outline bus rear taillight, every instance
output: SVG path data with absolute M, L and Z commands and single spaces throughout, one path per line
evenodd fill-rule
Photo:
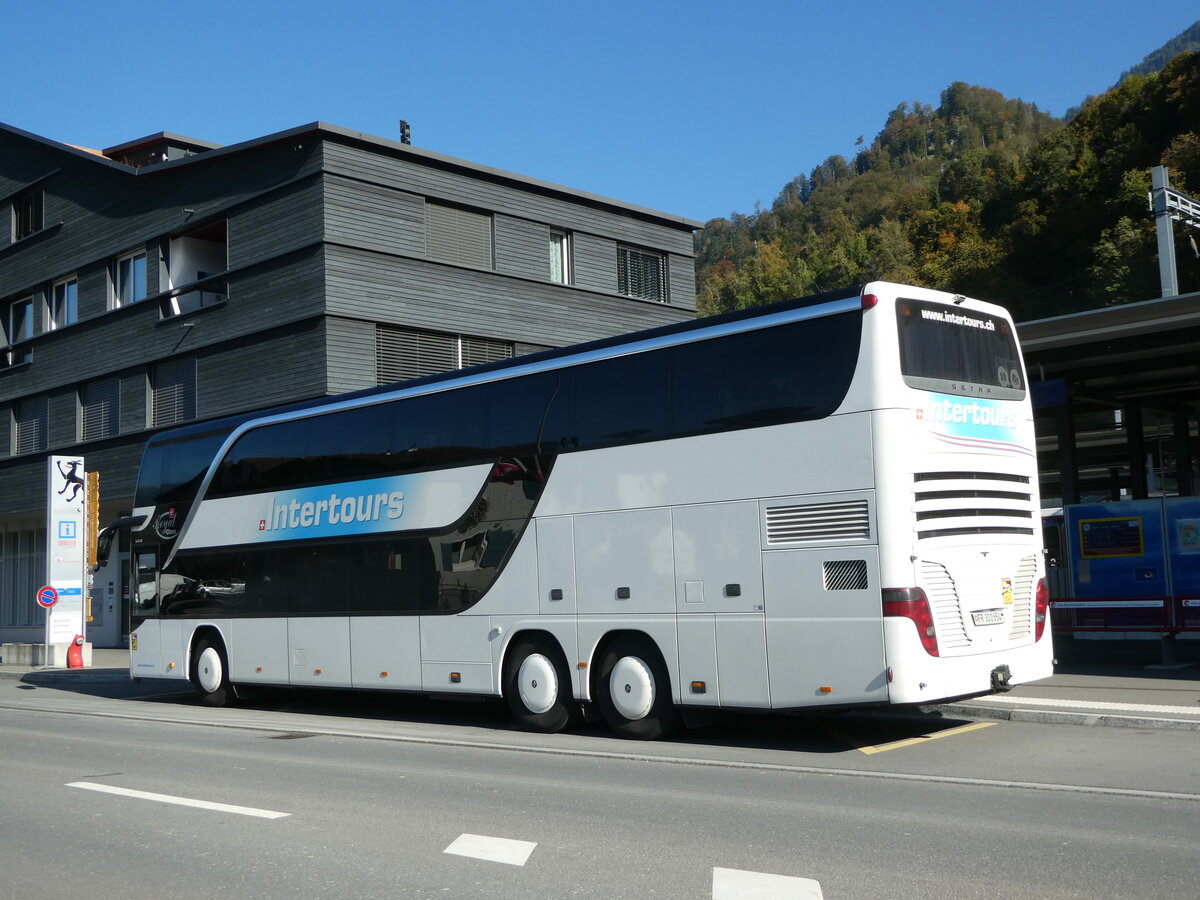
M 1050 600 L 1048 584 L 1046 578 L 1038 580 L 1035 597 L 1035 642 L 1042 638 L 1047 620 Z
M 883 616 L 908 618 L 914 622 L 923 647 L 929 655 L 937 657 L 939 653 L 937 639 L 931 609 L 927 597 L 921 588 L 902 588 L 882 589 Z

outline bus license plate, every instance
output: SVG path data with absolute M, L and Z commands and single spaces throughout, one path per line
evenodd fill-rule
M 1004 609 L 986 609 L 972 612 L 972 620 L 974 625 L 979 626 L 987 625 L 1002 624 L 1004 620 Z

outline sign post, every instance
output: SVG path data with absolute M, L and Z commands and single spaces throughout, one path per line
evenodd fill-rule
M 53 586 L 47 585 L 42 587 L 37 591 L 36 598 L 37 603 L 46 611 L 46 627 L 43 658 L 43 664 L 47 663 L 49 659 L 49 642 L 48 644 L 50 610 L 58 602 L 59 594 Z
M 38 602 L 47 608 L 46 636 L 47 654 L 51 645 L 71 643 L 76 635 L 85 635 L 84 598 L 85 573 L 86 481 L 83 457 L 50 456 L 48 460 L 47 507 L 46 587 L 38 595 Z M 54 591 L 56 601 L 47 606 L 42 600 Z

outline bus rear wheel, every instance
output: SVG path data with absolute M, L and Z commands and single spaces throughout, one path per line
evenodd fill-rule
M 610 644 L 601 657 L 596 688 L 596 700 L 605 721 L 621 737 L 650 740 L 668 737 L 676 732 L 681 724 L 681 715 L 672 703 L 670 681 L 661 655 L 649 640 L 623 636 Z
M 232 686 L 229 680 L 226 657 L 220 642 L 210 638 L 201 638 L 197 643 L 193 657 L 191 672 L 191 681 L 197 692 L 203 705 L 218 707 L 230 704 L 234 698 Z
M 583 718 L 578 703 L 574 700 L 569 671 L 561 652 L 551 639 L 532 636 L 520 638 L 509 651 L 505 661 L 504 678 L 504 695 L 517 722 L 525 729 L 547 733 L 554 733 L 577 726 Z

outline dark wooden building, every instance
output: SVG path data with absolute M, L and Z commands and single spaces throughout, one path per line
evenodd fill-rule
M 696 315 L 691 235 L 699 223 L 318 122 L 225 148 L 163 132 L 99 152 L 73 147 L 0 124 L 0 545 L 0 641 L 41 640 L 42 617 L 33 597 L 45 573 L 46 456 L 83 454 L 88 469 L 101 472 L 102 520 L 128 512 L 142 447 L 149 434 L 173 425 L 381 384 L 547 348 L 679 321 Z M 91 640 L 102 646 L 120 641 L 124 583 L 115 565 L 101 574 Z

